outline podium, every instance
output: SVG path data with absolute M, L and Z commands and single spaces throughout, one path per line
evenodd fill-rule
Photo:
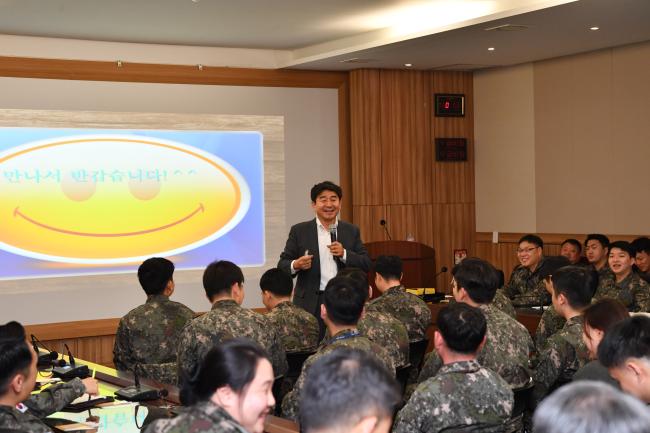
M 365 244 L 367 250 L 370 257 L 374 264 L 378 256 L 385 255 L 392 255 L 399 256 L 403 262 L 403 275 L 402 283 L 407 288 L 436 287 L 436 280 L 434 276 L 436 272 L 435 257 L 435 250 L 427 245 L 418 242 L 408 241 L 390 240 L 392 241 L 384 241 L 370 242 Z M 373 288 L 373 298 L 378 295 L 377 291 L 374 285 L 375 275 L 374 271 L 369 272 L 369 279 Z

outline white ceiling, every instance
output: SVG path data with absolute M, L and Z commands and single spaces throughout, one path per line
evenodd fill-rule
M 650 40 L 650 0 L 303 0 L 0 0 L 0 34 L 100 41 L 215 47 L 252 48 L 281 52 L 283 60 L 279 67 L 327 70 L 349 70 L 361 67 L 382 68 L 404 68 L 404 63 L 412 63 L 414 69 L 468 69 L 515 64 L 643 41 Z M 526 30 L 511 32 L 484 30 L 504 24 L 524 25 Z M 590 26 L 600 26 L 600 31 L 589 31 Z M 340 62 L 357 58 L 352 64 Z

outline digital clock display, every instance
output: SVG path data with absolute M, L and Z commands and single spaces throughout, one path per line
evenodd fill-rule
M 462 94 L 435 94 L 435 116 L 440 117 L 463 117 L 465 114 L 465 107 L 464 102 L 465 96 Z

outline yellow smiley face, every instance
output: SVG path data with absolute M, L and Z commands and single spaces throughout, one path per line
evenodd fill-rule
M 0 172 L 3 176 L 0 195 L 0 242 L 3 248 L 15 253 L 34 258 L 75 263 L 123 263 L 135 261 L 154 255 L 171 255 L 192 249 L 218 238 L 237 225 L 246 213 L 250 204 L 250 194 L 246 183 L 238 172 L 228 164 L 213 155 L 193 147 L 165 140 L 146 137 L 119 135 L 97 135 L 51 139 L 15 148 L 0 155 Z

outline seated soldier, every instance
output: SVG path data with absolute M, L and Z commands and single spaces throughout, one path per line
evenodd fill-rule
M 278 268 L 273 268 L 266 271 L 260 279 L 260 287 L 262 291 L 262 301 L 269 312 L 266 316 L 278 333 L 287 352 L 309 351 L 315 350 L 318 345 L 319 329 L 318 322 L 315 317 L 303 309 L 294 305 L 291 301 L 293 282 L 290 276 Z
M 544 310 L 537 327 L 534 338 L 537 351 L 541 351 L 549 337 L 562 329 L 565 323 L 565 319 L 558 315 L 552 304 Z M 550 278 L 554 272 L 560 268 L 570 264 L 569 260 L 563 256 L 551 256 L 546 258 L 543 269 L 540 270 L 540 275 L 543 279 L 545 290 L 552 296 L 552 290 L 550 282 Z
M 52 431 L 50 427 L 43 423 L 42 419 L 58 411 L 85 393 L 92 395 L 98 394 L 98 386 L 96 380 L 92 378 L 87 378 L 83 380 L 76 378 L 66 383 L 62 383 L 45 389 L 38 394 L 30 396 L 35 386 L 37 374 L 37 364 L 38 356 L 31 345 L 27 343 L 24 327 L 16 322 L 10 322 L 0 327 L 0 429 L 9 429 L 34 433 L 43 433 Z
M 590 234 L 586 237 L 585 244 L 585 255 L 589 263 L 598 273 L 598 285 L 593 300 L 596 301 L 604 297 L 599 294 L 605 291 L 607 287 L 614 284 L 614 275 L 608 264 L 609 248 L 610 242 L 607 236 L 600 234 Z
M 650 318 L 644 315 L 635 315 L 612 326 L 605 334 L 603 339 L 598 347 L 598 358 L 604 367 L 608 368 L 610 375 L 620 383 L 622 390 L 638 398 L 647 404 L 650 404 Z
M 635 262 L 635 252 L 630 243 L 625 241 L 617 241 L 610 244 L 609 249 L 609 266 L 616 277 L 614 284 L 605 286 L 598 294 L 598 299 L 607 298 L 616 299 L 622 303 L 630 312 L 646 312 L 650 311 L 650 285 L 632 270 Z
M 408 333 L 404 324 L 393 316 L 389 314 L 378 311 L 365 311 L 362 315 L 357 325 L 358 328 L 361 333 L 377 344 L 383 346 L 389 354 L 393 362 L 396 367 L 402 367 L 409 363 L 409 340 Z M 350 267 L 345 267 L 338 272 L 337 276 L 347 277 L 359 285 L 359 290 L 365 290 L 368 295 L 366 301 L 372 294 L 372 287 L 368 284 L 367 273 L 358 268 Z M 326 333 L 326 339 L 330 335 Z
M 508 283 L 504 288 L 506 295 L 513 301 L 513 305 L 517 306 L 546 305 L 550 304 L 550 298 L 544 288 L 540 272 L 545 260 L 543 253 L 543 242 L 541 238 L 533 234 L 529 234 L 522 237 L 518 243 L 517 256 L 520 263 L 513 271 L 511 275 Z
M 437 330 L 434 335 L 435 348 L 444 364 L 436 376 L 422 382 L 396 418 L 393 433 L 406 433 L 419 432 L 434 433 L 449 427 L 476 424 L 502 424 L 510 418 L 514 404 L 513 393 L 509 386 L 498 374 L 480 365 L 476 358 L 481 346 L 485 340 L 487 324 L 481 310 L 462 303 L 455 303 L 440 310 L 437 319 Z
M 174 264 L 165 258 L 154 257 L 144 261 L 138 269 L 138 279 L 147 296 L 146 302 L 128 313 L 120 320 L 113 349 L 115 369 L 133 372 L 137 366 L 145 376 L 164 383 L 176 384 L 176 352 L 179 336 L 185 324 L 194 317 L 194 312 L 184 305 L 168 300 L 174 291 L 175 286 L 173 278 Z M 165 367 L 158 365 L 168 363 Z
M 402 272 L 402 260 L 397 256 L 378 256 L 375 265 L 375 286 L 382 295 L 368 303 L 367 311 L 380 311 L 391 315 L 401 321 L 406 327 L 411 342 L 419 341 L 426 338 L 426 331 L 431 324 L 432 316 L 428 306 L 423 300 L 414 295 L 407 292 L 401 284 Z
M 398 384 L 377 359 L 363 351 L 344 347 L 339 347 L 316 361 L 312 366 L 301 392 L 299 422 L 303 433 L 388 433 L 391 428 L 394 411 L 401 402 Z
M 498 288 L 496 291 L 495 296 L 492 302 L 492 305 L 508 315 L 516 320 L 516 311 L 511 301 L 505 293 L 503 289 L 505 283 L 505 279 L 504 272 L 500 269 L 496 269 L 497 274 L 498 278 Z
M 284 347 L 278 334 L 263 315 L 241 307 L 244 297 L 244 277 L 240 268 L 232 262 L 223 260 L 212 262 L 203 273 L 203 285 L 208 299 L 212 304 L 211 311 L 190 321 L 183 330 L 179 339 L 178 354 L 178 372 L 181 385 L 195 376 L 202 359 L 213 346 L 225 340 L 241 337 L 249 338 L 263 347 L 267 352 L 273 366 L 275 376 L 284 375 L 288 368 Z
M 624 394 L 612 387 L 602 383 L 590 382 L 581 382 L 567 385 L 550 396 L 540 405 L 534 416 L 533 423 L 533 433 L 645 433 L 649 431 L 650 421 L 650 413 L 643 403 L 632 397 Z
M 583 256 L 582 258 L 582 245 L 577 239 L 569 238 L 562 242 L 560 251 L 560 255 L 565 257 L 569 260 L 569 264 L 576 265 L 589 264 Z
M 549 278 L 552 292 L 552 302 L 556 312 L 566 320 L 564 327 L 557 333 L 551 336 L 539 354 L 538 362 L 533 375 L 535 386 L 533 393 L 534 404 L 540 402 L 548 393 L 562 384 L 571 380 L 574 373 L 589 361 L 589 354 L 582 337 L 583 331 L 583 324 L 582 311 L 589 305 L 597 283 L 597 276 L 594 271 L 583 267 L 567 266 L 558 270 Z
M 530 379 L 530 372 L 528 367 L 529 355 L 534 349 L 532 338 L 524 326 L 517 321 L 493 306 L 492 302 L 498 283 L 498 278 L 496 269 L 486 261 L 476 258 L 467 258 L 453 268 L 451 285 L 454 298 L 457 302 L 468 304 L 481 310 L 485 317 L 487 324 L 485 343 L 477 353 L 477 361 L 483 366 L 497 373 L 513 388 L 524 386 Z M 418 380 L 422 382 L 438 374 L 443 366 L 443 361 L 438 351 L 434 350 L 428 354 Z
M 635 261 L 635 265 L 637 270 L 638 275 L 647 282 L 650 283 L 650 238 L 646 237 L 641 237 L 636 239 L 632 242 L 632 246 L 636 252 Z
M 367 294 L 367 290 L 361 290 L 357 284 L 347 277 L 335 277 L 329 281 L 324 292 L 324 299 L 321 308 L 321 316 L 331 337 L 320 346 L 317 352 L 306 360 L 293 390 L 284 397 L 282 403 L 282 412 L 285 417 L 294 420 L 298 418 L 301 391 L 311 366 L 321 357 L 339 347 L 348 347 L 362 350 L 376 357 L 387 370 L 388 374 L 395 377 L 395 367 L 389 355 L 384 348 L 370 341 L 367 337 L 363 336 L 357 328 L 357 324 L 362 314 Z

